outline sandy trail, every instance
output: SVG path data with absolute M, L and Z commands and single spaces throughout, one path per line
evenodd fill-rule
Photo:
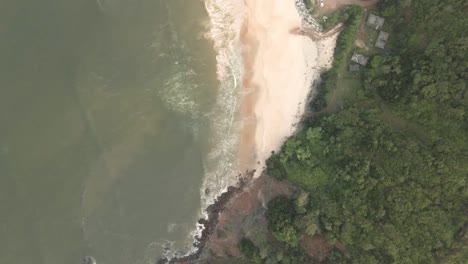
M 375 6 L 379 0 L 364 0 L 366 1 L 358 0 L 324 0 L 324 6 L 319 8 L 317 12 L 319 14 L 329 14 L 342 8 L 346 6 L 353 5 L 359 5 L 364 7 L 367 8 Z
M 336 34 L 326 39 L 314 42 L 309 38 L 293 32 L 302 26 L 302 20 L 296 8 L 294 0 L 245 0 L 247 12 L 241 34 L 241 41 L 243 46 L 244 68 L 245 73 L 243 82 L 244 96 L 241 108 L 241 112 L 244 122 L 241 138 L 240 153 L 240 166 L 242 170 L 256 168 L 258 176 L 264 165 L 265 161 L 270 155 L 272 151 L 278 151 L 286 138 L 292 135 L 304 111 L 307 97 L 311 91 L 311 86 L 314 80 L 318 79 L 321 70 L 330 66 L 336 39 Z

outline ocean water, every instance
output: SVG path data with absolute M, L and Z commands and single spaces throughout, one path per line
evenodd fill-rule
M 236 115 L 238 108 L 238 88 L 242 74 L 237 35 L 241 14 L 237 1 L 227 1 L 175 0 L 1 0 L 0 5 L 0 263 L 31 264 L 50 264 L 79 263 L 84 256 L 93 256 L 99 264 L 127 264 L 154 263 L 165 247 L 182 253 L 190 249 L 197 219 L 203 216 L 203 210 L 219 192 L 234 182 L 237 174 L 236 147 L 241 122 Z

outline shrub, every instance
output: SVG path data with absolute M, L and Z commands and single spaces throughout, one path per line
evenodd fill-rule
M 239 242 L 238 246 L 239 250 L 250 260 L 252 260 L 256 263 L 261 263 L 260 251 L 258 247 L 249 239 L 248 238 L 244 238 Z

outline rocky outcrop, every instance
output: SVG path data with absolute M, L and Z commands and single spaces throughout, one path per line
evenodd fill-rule
M 200 256 L 210 236 L 214 231 L 219 221 L 219 217 L 221 212 L 225 209 L 227 204 L 238 194 L 241 193 L 252 180 L 254 175 L 255 171 L 248 171 L 243 175 L 238 175 L 238 182 L 236 186 L 232 186 L 228 187 L 227 191 L 218 196 L 214 204 L 210 205 L 207 209 L 208 219 L 199 219 L 198 222 L 203 230 L 200 237 L 195 237 L 195 241 L 193 245 L 196 249 L 194 252 L 188 255 L 179 257 L 175 257 L 171 259 L 163 258 L 158 261 L 159 264 L 168 263 L 196 263 Z

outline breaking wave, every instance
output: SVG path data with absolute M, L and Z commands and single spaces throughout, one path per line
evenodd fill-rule
M 241 124 L 237 114 L 240 107 L 240 86 L 243 75 L 243 64 L 241 50 L 240 33 L 246 10 L 243 0 L 205 0 L 205 7 L 208 13 L 210 22 L 208 31 L 204 36 L 212 41 L 216 56 L 217 67 L 216 72 L 219 83 L 216 101 L 213 111 L 206 116 L 211 122 L 210 150 L 204 161 L 205 174 L 200 192 L 201 198 L 201 216 L 207 217 L 206 208 L 215 202 L 215 198 L 237 182 L 237 177 L 240 173 L 237 158 L 237 153 Z M 181 255 L 165 248 L 163 255 L 169 259 Z M 193 238 L 201 235 L 202 227 L 197 223 L 197 228 L 190 233 L 190 237 Z M 177 85 L 177 74 L 172 81 Z M 191 254 L 197 248 L 192 248 L 187 254 Z M 168 87 L 173 87 L 174 83 L 168 83 Z M 172 99 L 179 102 L 182 100 Z
M 243 74 L 243 63 L 241 54 L 240 31 L 246 11 L 246 9 L 242 0 L 206 0 L 205 5 L 210 21 L 210 27 L 206 37 L 213 41 L 214 48 L 217 54 L 216 58 L 217 64 L 217 76 L 220 83 L 217 101 L 212 117 L 213 123 L 212 149 L 207 158 L 205 164 L 205 168 L 206 174 L 204 178 L 203 187 L 201 191 L 202 201 L 202 208 L 206 208 L 214 202 L 215 198 L 230 186 L 236 182 L 236 176 L 239 172 L 236 159 L 237 157 L 236 149 L 239 139 L 240 121 L 236 114 L 239 109 L 239 85 L 241 82 Z

